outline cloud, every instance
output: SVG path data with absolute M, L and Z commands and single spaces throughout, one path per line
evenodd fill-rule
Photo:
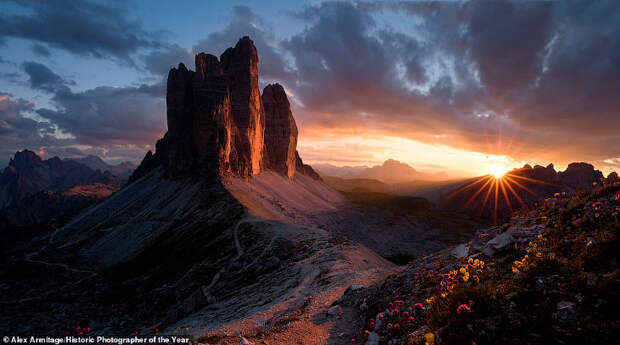
M 36 43 L 30 46 L 30 47 L 33 52 L 37 55 L 43 57 L 49 57 L 52 55 L 49 49 L 47 48 L 43 45 Z
M 162 76 L 167 76 L 170 69 L 177 66 L 181 61 L 188 66 L 192 66 L 194 63 L 194 54 L 182 47 L 176 44 L 171 44 L 164 48 L 152 51 L 142 56 L 142 61 L 144 62 L 146 70 L 155 75 Z
M 22 64 L 23 69 L 29 77 L 29 86 L 33 89 L 54 93 L 55 92 L 69 92 L 67 85 L 73 85 L 74 82 L 65 80 L 61 77 L 42 64 L 30 61 Z
M 304 126 L 314 132 L 348 128 L 358 132 L 372 130 L 422 141 L 450 145 L 475 151 L 495 153 L 506 150 L 506 141 L 514 142 L 510 153 L 519 159 L 542 158 L 552 160 L 603 159 L 620 153 L 620 99 L 615 95 L 620 94 L 620 7 L 617 2 L 531 2 L 509 1 L 487 2 L 421 2 L 375 3 L 324 2 L 298 13 L 295 17 L 306 22 L 305 30 L 280 43 L 282 50 L 291 57 L 295 79 L 285 84 L 304 106 L 297 109 Z M 385 16 L 396 16 L 410 24 L 408 31 L 386 24 Z M 504 147 L 495 144 L 504 139 Z
M 145 85 L 139 87 L 113 87 L 103 86 L 81 92 L 74 93 L 69 90 L 64 90 L 56 93 L 52 99 L 58 109 L 50 109 L 44 108 L 36 110 L 37 114 L 55 124 L 62 131 L 70 134 L 75 137 L 76 142 L 87 145 L 101 145 L 114 144 L 119 145 L 128 144 L 145 146 L 154 144 L 156 140 L 162 136 L 166 129 L 165 103 L 158 91 L 151 86 Z
M 193 48 L 194 53 L 205 52 L 218 56 L 228 48 L 234 45 L 242 36 L 250 36 L 253 40 L 259 54 L 259 72 L 262 79 L 277 80 L 283 80 L 291 78 L 293 71 L 278 48 L 279 41 L 275 36 L 272 29 L 266 22 L 247 7 L 243 6 L 235 6 L 232 10 L 232 15 L 230 21 L 226 27 L 219 31 L 212 32 L 204 38 L 199 40 Z
M 131 55 L 135 53 L 142 48 L 159 48 L 159 34 L 145 30 L 139 22 L 128 17 L 127 10 L 119 1 L 105 4 L 88 1 L 76 1 L 62 0 L 49 2 L 33 1 L 15 1 L 16 5 L 24 10 L 13 13 L 5 13 L 0 15 L 0 42 L 10 37 L 32 40 L 79 55 L 101 58 L 112 58 L 131 63 Z
M 4 164 L 8 161 L 8 157 L 16 151 L 26 147 L 36 149 L 51 145 L 56 145 L 62 141 L 52 135 L 54 131 L 54 127 L 49 123 L 35 120 L 25 115 L 33 111 L 34 105 L 26 100 L 13 98 L 10 94 L 0 92 L 0 143 L 0 163 Z

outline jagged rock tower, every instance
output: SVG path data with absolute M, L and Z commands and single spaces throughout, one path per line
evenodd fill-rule
M 311 167 L 303 164 L 296 150 L 298 132 L 284 88 L 278 84 L 267 85 L 261 97 L 258 76 L 258 54 L 252 40 L 247 36 L 240 39 L 234 48 L 228 48 L 219 59 L 213 55 L 201 53 L 195 57 L 195 71 L 188 70 L 182 63 L 170 70 L 167 81 L 167 113 L 168 133 L 157 143 L 155 155 L 149 152 L 130 180 L 135 180 L 159 165 L 163 165 L 169 177 L 174 178 L 202 175 L 211 176 L 216 174 L 220 176 L 233 175 L 247 178 L 264 170 L 272 170 L 293 179 L 296 172 L 320 179 Z

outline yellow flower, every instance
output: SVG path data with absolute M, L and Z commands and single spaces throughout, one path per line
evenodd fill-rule
M 459 271 L 460 271 L 461 274 L 465 274 L 466 273 L 466 269 L 463 267 L 461 267 Z
M 479 259 L 475 259 L 474 262 L 474 266 L 478 266 L 480 264 L 480 260 Z
M 520 272 L 518 268 L 514 266 L 512 268 L 513 273 L 517 274 L 518 273 Z
M 436 297 L 430 297 L 426 299 L 426 303 L 428 304 L 432 304 L 434 302 L 435 298 Z
M 442 293 L 441 296 L 441 297 L 445 299 L 447 296 L 447 294 L 446 293 Z
M 467 282 L 469 279 L 469 274 L 467 274 L 462 277 L 462 278 L 464 282 Z
M 435 338 L 433 333 L 427 332 L 424 336 L 426 343 L 430 345 L 433 345 L 434 343 Z

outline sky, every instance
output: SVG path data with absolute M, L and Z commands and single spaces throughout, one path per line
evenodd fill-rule
M 179 1 L 0 1 L 0 166 L 5 166 L 15 151 L 28 148 L 47 158 L 56 155 L 69 158 L 95 153 L 111 163 L 129 160 L 137 163 L 165 132 L 165 81 L 169 69 L 181 62 L 193 67 L 194 55 L 203 51 L 217 56 L 243 36 L 251 36 L 259 53 L 259 72 L 261 85 L 277 81 L 287 89 L 299 130 L 298 150 L 305 162 L 355 166 L 379 164 L 387 159 L 397 159 L 427 173 L 444 171 L 453 176 L 479 176 L 499 167 L 507 169 L 529 164 L 553 164 L 560 170 L 573 161 L 587 161 L 606 173 L 620 168 L 620 1 L 415 1 L 407 2 L 385 1 Z

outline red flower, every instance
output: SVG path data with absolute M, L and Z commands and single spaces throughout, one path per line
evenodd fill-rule
M 457 313 L 460 314 L 465 311 L 470 312 L 471 310 L 471 308 L 466 304 L 462 304 L 457 307 Z

